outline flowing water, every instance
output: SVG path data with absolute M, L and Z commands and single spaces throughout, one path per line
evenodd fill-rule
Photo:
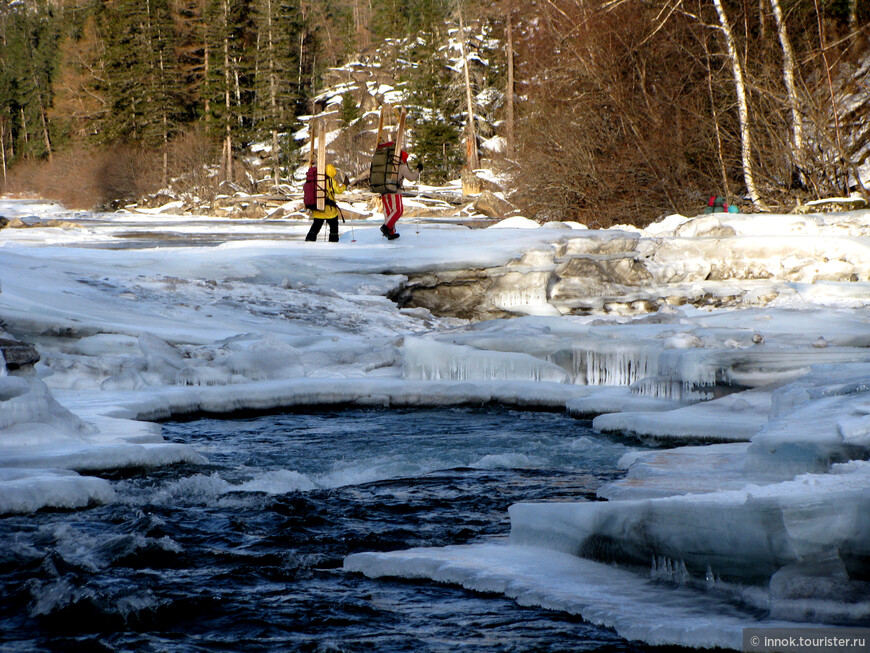
M 163 424 L 165 439 L 192 444 L 208 462 L 112 477 L 117 494 L 115 503 L 77 511 L 48 511 L 0 519 L 0 651 L 518 651 L 641 650 L 612 633 L 565 614 L 518 606 L 508 599 L 425 582 L 373 580 L 341 570 L 347 553 L 462 544 L 509 534 L 508 505 L 520 501 L 594 499 L 595 488 L 618 475 L 615 464 L 627 447 L 595 435 L 585 423 L 558 414 L 472 409 L 406 411 L 361 410 L 260 415 L 230 420 L 204 419 Z

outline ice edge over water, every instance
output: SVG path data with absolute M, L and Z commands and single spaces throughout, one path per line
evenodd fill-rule
M 511 509 L 513 546 L 354 555 L 347 569 L 363 570 L 361 560 L 391 568 L 407 558 L 403 574 L 429 569 L 447 582 L 486 584 L 494 574 L 505 593 L 565 610 L 569 600 L 557 591 L 596 594 L 580 614 L 643 642 L 734 647 L 734 631 L 716 621 L 709 636 L 699 632 L 706 615 L 683 618 L 682 593 L 704 597 L 698 589 L 673 588 L 662 581 L 704 585 L 772 617 L 835 623 L 870 621 L 864 578 L 870 577 L 870 535 L 863 523 L 870 494 L 866 462 L 870 454 L 870 256 L 870 211 L 826 216 L 709 216 L 666 220 L 641 231 L 626 229 L 602 232 L 502 227 L 492 231 L 436 226 L 414 235 L 414 252 L 382 245 L 376 228 L 358 228 L 356 245 L 304 249 L 301 242 L 238 241 L 210 248 L 99 250 L 118 233 L 155 228 L 123 216 L 79 216 L 83 230 L 20 229 L 3 242 L 0 310 L 8 329 L 37 339 L 42 357 L 34 377 L 0 376 L 0 512 L 30 511 L 45 506 L 69 508 L 112 499 L 111 483 L 76 473 L 201 460 L 197 450 L 164 442 L 158 426 L 137 421 L 204 412 L 219 414 L 316 406 L 412 407 L 487 404 L 566 411 L 607 432 L 682 446 L 627 455 L 625 478 L 601 488 L 602 503 L 518 504 Z M 383 296 L 415 274 L 453 279 L 464 269 L 490 270 L 494 305 L 528 317 L 472 323 L 436 317 L 423 307 L 398 310 Z M 651 584 L 648 576 L 588 560 L 566 552 L 652 569 L 657 608 L 675 617 L 667 627 L 647 621 L 632 599 Z M 278 491 L 308 487 L 305 479 L 286 472 L 251 480 L 241 491 Z M 595 613 L 604 580 L 589 591 L 587 578 L 618 570 L 626 592 Z M 583 567 L 572 588 L 564 588 L 552 568 Z M 539 578 L 516 591 L 502 573 Z M 582 273 L 593 268 L 614 276 L 598 287 Z M 478 459 L 482 467 L 511 463 L 505 456 Z M 437 565 L 445 556 L 462 564 L 449 574 Z M 557 316 L 585 307 L 612 314 Z M 734 609 L 734 623 L 765 624 Z M 755 308 L 699 310 L 683 303 Z M 770 537 L 764 546 L 746 547 L 764 532 Z M 529 285 L 550 279 L 546 294 Z M 487 568 L 488 555 L 507 570 Z M 527 543 L 538 553 L 521 559 Z M 32 211 L 50 213 L 57 208 L 32 206 Z M 657 313 L 642 314 L 664 298 Z M 183 222 L 168 215 L 163 226 Z
M 485 543 L 475 545 L 417 549 L 387 553 L 361 553 L 348 556 L 343 564 L 346 571 L 362 573 L 371 578 L 392 577 L 427 579 L 460 586 L 478 592 L 503 594 L 523 605 L 535 606 L 576 614 L 594 624 L 613 629 L 622 637 L 656 646 L 677 645 L 699 648 L 742 649 L 742 629 L 749 627 L 813 627 L 809 624 L 761 619 L 752 619 L 699 592 L 638 579 L 634 573 L 567 554 L 530 546 Z

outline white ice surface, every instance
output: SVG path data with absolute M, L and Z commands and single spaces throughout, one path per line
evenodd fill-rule
M 656 557 L 682 561 L 697 577 L 709 569 L 716 576 L 748 581 L 757 576 L 768 577 L 784 566 L 853 555 L 860 557 L 870 554 L 869 526 L 862 517 L 870 508 L 870 463 L 857 461 L 836 466 L 831 474 L 804 474 L 790 481 L 760 485 L 750 484 L 740 489 L 652 498 L 606 502 L 519 504 L 511 506 L 511 543 L 541 546 L 577 555 L 595 544 L 594 538 L 610 538 L 619 545 L 623 557 L 644 562 Z
M 363 573 L 371 578 L 388 577 L 427 579 L 457 585 L 479 592 L 504 594 L 522 605 L 535 606 L 581 615 L 586 621 L 613 629 L 624 638 L 661 646 L 676 645 L 699 648 L 742 649 L 742 629 L 749 627 L 767 628 L 809 625 L 757 618 L 741 612 L 699 591 L 656 584 L 633 573 L 566 554 L 537 547 L 488 543 L 475 545 L 416 549 L 386 553 L 361 553 L 348 556 L 344 564 L 345 570 Z
M 739 628 L 761 623 L 735 610 L 722 621 L 701 609 L 692 612 L 681 589 L 649 584 L 645 576 L 557 552 L 604 538 L 653 558 L 657 578 L 696 574 L 707 556 L 714 576 L 752 574 L 758 609 L 799 621 L 825 601 L 814 620 L 836 622 L 865 618 L 866 600 L 845 602 L 844 570 L 866 570 L 869 477 L 862 460 L 870 458 L 870 214 L 672 216 L 645 229 L 600 230 L 541 228 L 519 217 L 485 230 L 406 219 L 400 240 L 387 243 L 377 231 L 377 219 L 358 221 L 338 244 L 302 242 L 308 224 L 152 214 L 73 212 L 51 203 L 0 199 L 0 214 L 25 218 L 32 228 L 3 230 L 0 245 L 0 324 L 12 335 L 35 345 L 41 356 L 34 375 L 0 374 L 0 514 L 113 500 L 112 484 L 85 472 L 201 460 L 198 450 L 165 442 L 153 420 L 183 414 L 316 405 L 402 407 L 497 403 L 510 406 L 568 411 L 619 437 L 627 433 L 675 445 L 716 441 L 722 444 L 635 453 L 623 461 L 628 475 L 601 488 L 604 501 L 585 504 L 523 504 L 512 509 L 516 539 L 539 547 L 506 546 L 351 557 L 348 566 L 376 564 L 390 570 L 405 556 L 404 573 L 466 584 L 501 579 L 492 586 L 523 601 L 576 611 L 631 638 L 656 643 L 733 645 Z M 492 301 L 527 316 L 476 323 L 434 315 L 424 308 L 399 309 L 385 296 L 412 276 L 466 270 L 496 269 L 506 283 Z M 588 298 L 581 283 L 561 288 L 563 304 L 551 304 L 550 290 L 533 284 L 576 260 L 598 266 L 629 259 L 646 267 L 645 288 L 632 287 L 630 274 L 619 278 L 621 296 Z M 312 479 L 268 477 L 251 480 L 253 490 L 307 489 Z M 828 592 L 805 610 L 794 601 L 815 582 Z M 652 296 L 672 302 L 651 315 L 630 307 Z M 559 315 L 574 301 L 599 311 L 590 315 Z M 444 557 L 461 561 L 462 571 L 445 573 L 438 562 Z M 533 564 L 543 546 L 554 548 L 544 569 Z M 624 578 L 625 592 L 608 596 L 605 585 Z M 503 456 L 477 461 L 483 467 L 510 462 Z M 48 227 L 39 223 L 57 218 L 72 226 Z M 663 612 L 655 620 L 648 615 L 651 604 Z
M 19 513 L 29 513 L 45 507 L 64 509 L 82 508 L 94 503 L 104 503 L 112 501 L 115 495 L 110 483 L 106 480 L 93 477 L 84 477 L 67 469 L 31 469 L 16 467 L 0 467 L 0 514 Z M 7 464 L 13 461 L 3 461 Z

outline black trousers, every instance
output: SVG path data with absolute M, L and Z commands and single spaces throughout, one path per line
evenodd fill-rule
M 307 241 L 315 241 L 325 221 L 329 225 L 329 242 L 339 242 L 338 225 L 338 217 L 327 219 L 327 220 L 315 218 L 305 239 Z

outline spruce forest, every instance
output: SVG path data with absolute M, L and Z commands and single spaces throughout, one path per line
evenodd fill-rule
M 594 228 L 626 223 L 641 226 L 669 213 L 698 214 L 710 195 L 723 195 L 746 211 L 783 210 L 817 198 L 858 194 L 868 199 L 870 153 L 870 2 L 862 0 L 353 0 L 0 0 L 0 191 L 8 193 L 34 193 L 80 209 L 109 208 L 159 190 L 173 179 L 187 179 L 202 193 L 228 183 L 281 189 L 305 158 L 304 143 L 294 140 L 302 117 L 319 112 L 318 95 L 343 78 L 334 71 L 355 62 L 391 79 L 401 90 L 412 120 L 411 146 L 437 180 L 457 178 L 465 168 L 487 165 L 503 175 L 511 202 L 530 218 L 581 221 Z M 253 180 L 246 164 L 249 148 L 258 143 L 269 144 L 271 173 Z M 339 111 L 349 133 L 367 107 L 349 90 Z M 349 150 L 356 141 L 347 137 L 332 146 Z M 482 146 L 494 139 L 503 145 L 493 151 Z

